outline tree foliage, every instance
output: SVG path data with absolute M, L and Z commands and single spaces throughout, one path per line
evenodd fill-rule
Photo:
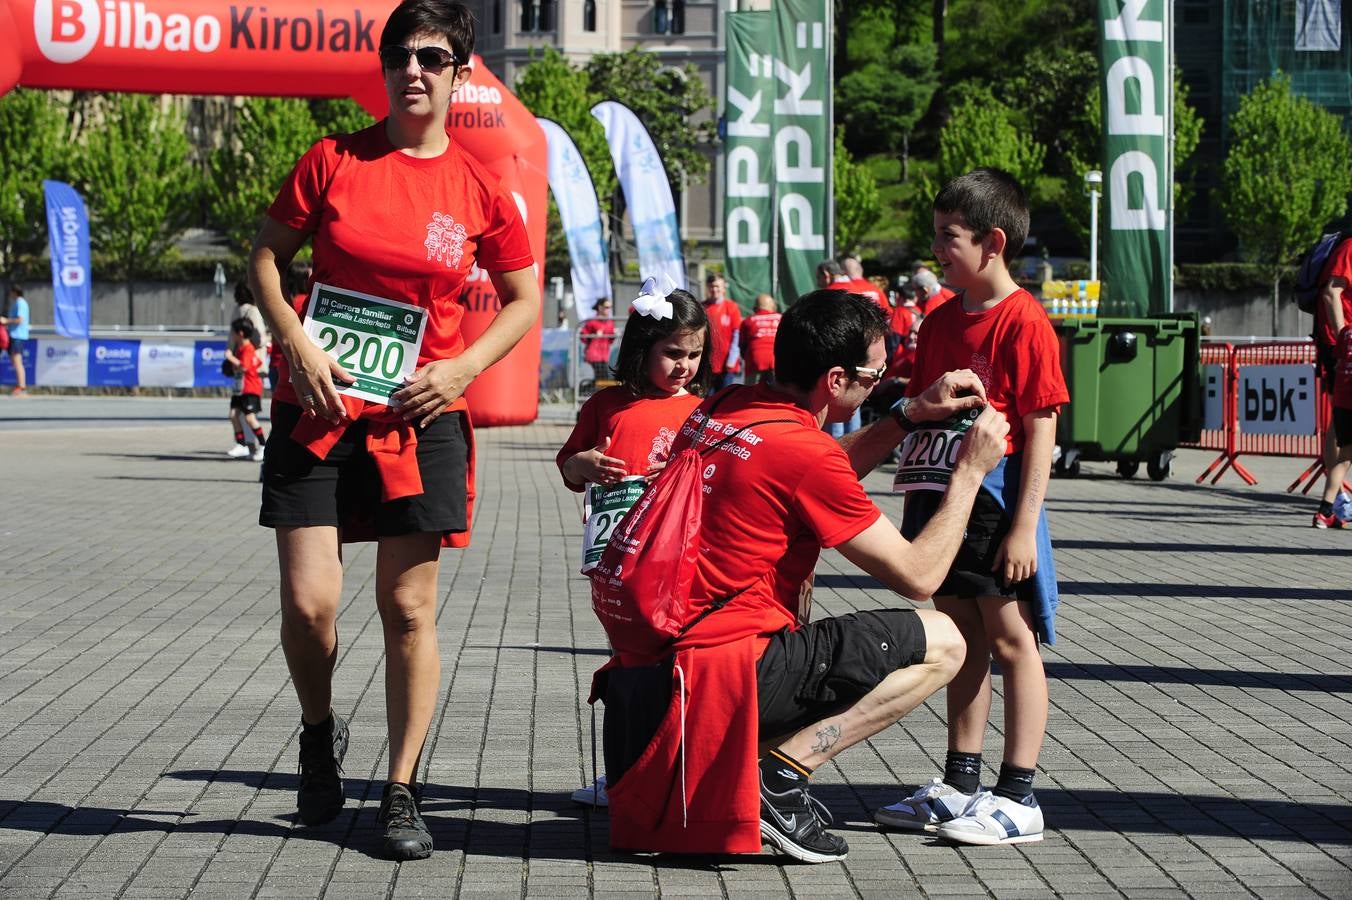
M 881 203 L 876 179 L 867 168 L 854 162 L 844 142 L 842 128 L 836 130 L 833 158 L 835 248 L 837 252 L 855 252 L 863 237 L 877 222 L 881 215 Z
M 321 134 L 304 100 L 250 97 L 238 108 L 232 125 L 225 135 L 224 146 L 211 156 L 208 189 L 211 219 L 216 228 L 225 234 L 232 249 L 242 254 L 247 252 L 269 206 L 297 160 Z
M 517 98 L 536 116 L 553 120 L 569 134 L 582 156 L 592 178 L 604 216 L 609 211 L 610 199 L 616 187 L 616 178 L 603 127 L 589 111 L 602 98 L 591 91 L 588 74 L 582 69 L 574 66 L 554 48 L 547 48 L 544 53 L 519 72 L 514 89 Z
M 701 183 L 706 176 L 711 163 L 706 151 L 715 137 L 715 125 L 710 115 L 714 102 L 695 65 L 688 62 L 681 70 L 664 64 L 659 56 L 635 48 L 626 52 L 601 54 L 591 57 L 586 67 L 591 93 L 599 99 L 613 99 L 632 109 L 648 131 L 663 160 L 670 183 L 679 190 L 683 176 L 689 183 Z
M 974 89 L 955 107 L 939 138 L 939 177 L 944 183 L 979 166 L 992 166 L 1008 171 L 1028 190 L 1041 172 L 1046 150 L 1025 129 L 1012 109 L 983 90 Z
M 569 134 L 582 157 L 595 187 L 603 221 L 608 223 L 617 181 L 604 130 L 590 110 L 601 98 L 592 92 L 586 71 L 573 65 L 554 48 L 546 48 L 542 56 L 536 57 L 519 72 L 513 90 L 517 97 L 535 116 L 555 121 Z M 563 262 L 568 259 L 567 242 L 552 193 L 549 200 L 546 254 L 546 277 L 567 275 L 568 268 Z
M 43 179 L 66 180 L 70 149 L 65 107 L 49 93 L 35 90 L 17 89 L 0 99 L 0 271 L 10 276 L 21 263 L 21 258 L 41 254 L 47 240 L 45 205 L 42 183 Z
M 309 110 L 315 125 L 315 135 L 319 137 L 335 134 L 344 134 L 356 132 L 374 124 L 375 120 L 366 110 L 353 100 L 346 98 L 316 99 L 309 101 Z
M 83 190 L 90 213 L 92 244 L 114 262 L 114 275 L 126 280 L 129 306 L 132 299 L 132 281 L 138 274 L 163 263 L 197 208 L 201 177 L 189 160 L 190 147 L 181 113 L 173 109 L 162 110 L 159 98 L 136 94 L 108 95 L 103 105 L 103 119 L 99 127 L 89 129 L 87 142 L 76 163 L 77 182 Z
M 910 135 L 928 108 L 938 84 L 934 46 L 929 44 L 899 46 L 884 59 L 871 61 L 840 79 L 836 90 L 835 119 L 846 124 L 846 140 L 853 147 L 869 147 L 892 154 L 901 160 L 903 181 L 905 179 Z
M 1274 330 L 1278 312 L 1278 278 L 1283 268 L 1318 237 L 1326 224 L 1345 215 L 1352 186 L 1352 145 L 1342 131 L 1338 117 L 1304 98 L 1292 95 L 1289 77 L 1279 74 L 1243 97 L 1229 122 L 1230 144 L 1223 171 L 1222 212 L 1241 243 L 1242 256 L 1265 266 L 1272 278 Z

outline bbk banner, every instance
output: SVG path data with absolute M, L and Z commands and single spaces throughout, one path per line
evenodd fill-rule
M 777 257 L 780 298 L 791 302 L 816 287 L 815 266 L 833 251 L 832 136 L 832 0 L 775 0 L 774 9 L 777 36 L 774 65 L 774 171 L 778 217 Z
M 79 194 L 68 184 L 49 180 L 43 182 L 47 218 L 54 294 L 54 325 L 58 334 L 72 338 L 89 339 L 91 295 L 91 265 L 89 221 L 85 206 Z
M 1173 185 L 1172 158 L 1173 99 L 1171 3 L 1161 0 L 1099 0 L 1101 63 L 1101 99 L 1107 215 L 1103 238 L 1102 275 L 1106 291 L 1100 307 L 1104 314 L 1135 317 L 1172 310 L 1172 251 Z
M 727 12 L 727 78 L 724 119 L 725 183 L 724 220 L 725 246 L 725 272 L 728 294 L 749 312 L 758 293 L 774 293 L 773 253 L 775 236 L 773 109 L 776 90 L 773 48 L 776 35 L 774 13 L 767 11 Z

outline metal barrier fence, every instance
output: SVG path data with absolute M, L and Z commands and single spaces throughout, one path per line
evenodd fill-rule
M 1201 351 L 1202 376 L 1204 380 L 1204 426 L 1200 440 L 1183 446 L 1220 450 L 1220 454 L 1195 480 L 1200 484 L 1210 476 L 1214 486 L 1231 467 L 1248 485 L 1258 481 L 1238 460 L 1244 454 L 1308 459 L 1310 465 L 1286 488 L 1289 493 L 1302 486 L 1305 494 L 1324 474 L 1322 451 L 1331 416 L 1331 400 L 1315 372 L 1315 346 L 1311 340 L 1275 340 L 1242 344 L 1229 341 L 1204 341 Z
M 1202 342 L 1199 359 L 1203 381 L 1203 426 L 1196 442 L 1184 442 L 1179 445 L 1196 449 L 1221 451 L 1221 455 L 1196 479 L 1199 484 L 1218 466 L 1224 464 L 1211 483 L 1215 484 L 1228 468 L 1234 465 L 1234 430 L 1229 427 L 1230 418 L 1227 411 L 1231 408 L 1233 384 L 1233 369 L 1232 362 L 1234 346 L 1229 343 Z M 1241 465 L 1236 471 L 1249 483 L 1255 483 L 1251 476 Z

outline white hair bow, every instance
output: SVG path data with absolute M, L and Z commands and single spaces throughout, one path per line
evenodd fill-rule
M 632 306 L 636 313 L 649 316 L 658 320 L 673 318 L 674 314 L 673 306 L 666 298 L 666 294 L 658 294 L 656 287 L 656 278 L 649 276 L 643 283 L 638 297 L 633 301 Z M 669 276 L 664 275 L 667 285 L 667 294 L 676 289 L 676 285 Z

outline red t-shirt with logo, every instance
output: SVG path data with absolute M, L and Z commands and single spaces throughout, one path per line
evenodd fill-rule
M 1340 294 L 1345 326 L 1352 325 L 1352 239 L 1347 239 L 1334 249 L 1326 261 L 1320 276 L 1321 289 L 1333 276 L 1339 276 L 1347 282 Z M 1322 297 L 1316 299 L 1315 312 L 1315 330 L 1314 334 L 1316 342 L 1325 347 L 1334 347 L 1338 340 L 1338 335 L 1334 333 L 1333 323 L 1327 317 Z
M 425 307 L 429 316 L 418 364 L 458 356 L 466 346 L 460 327 L 465 308 L 458 301 L 472 268 L 503 272 L 530 267 L 534 262 L 516 202 L 495 176 L 452 141 L 444 153 L 435 158 L 417 159 L 396 150 L 386 137 L 384 121 L 352 134 L 327 136 L 312 146 L 299 160 L 267 213 L 281 224 L 313 235 L 313 282 L 319 282 Z M 295 396 L 288 379 L 279 381 L 277 397 L 295 403 Z
M 725 394 L 702 438 L 706 447 L 728 437 L 740 427 L 765 420 L 788 420 L 757 425 L 703 458 L 705 491 L 699 540 L 700 556 L 690 594 L 696 612 L 710 601 L 741 591 L 727 606 L 706 618 L 698 627 L 696 644 L 715 645 L 752 634 L 769 635 L 785 627 L 797 628 L 800 591 L 813 572 L 821 548 L 837 546 L 857 536 L 879 518 L 881 511 L 867 496 L 840 445 L 821 429 L 814 416 L 771 385 L 733 386 L 703 404 L 697 416 Z M 673 455 L 691 443 L 697 421 L 684 426 L 673 448 Z
M 259 357 L 251 341 L 246 339 L 241 342 L 239 347 L 234 353 L 239 360 L 242 378 L 241 394 L 262 396 L 262 380 L 259 370 Z
M 1046 408 L 1058 408 L 1070 400 L 1061 365 L 1059 340 L 1042 305 L 1025 290 L 1018 289 L 992 308 L 977 312 L 965 311 L 960 295 L 954 302 L 945 303 L 924 319 L 920 327 L 913 371 L 906 393 L 914 397 L 949 370 L 972 369 L 982 381 L 991 404 L 1009 419 L 1006 455 L 1020 451 L 1024 445 L 1023 416 Z
M 564 465 L 573 455 L 594 448 L 606 435 L 612 439 L 606 455 L 624 461 L 628 475 L 645 475 L 654 465 L 667 459 L 680 426 L 702 400 L 695 394 L 659 397 L 636 397 L 621 385 L 598 391 L 582 405 L 575 427 L 555 459 L 561 473 Z M 572 490 L 581 492 L 584 486 L 572 483 L 565 477 L 563 483 Z
M 1352 324 L 1341 331 L 1335 359 L 1334 384 L 1332 403 L 1335 408 L 1352 410 Z
M 782 316 L 780 312 L 757 312 L 746 318 L 741 325 L 741 350 L 743 358 L 747 360 L 750 369 L 757 372 L 774 370 L 774 343 Z
M 736 302 L 730 299 L 725 299 L 714 303 L 706 303 L 705 309 L 710 325 L 711 370 L 716 374 L 721 374 L 728 370 L 726 362 L 733 335 L 738 333 L 742 322 L 742 313 Z M 732 371 L 737 371 L 737 367 L 733 366 Z

